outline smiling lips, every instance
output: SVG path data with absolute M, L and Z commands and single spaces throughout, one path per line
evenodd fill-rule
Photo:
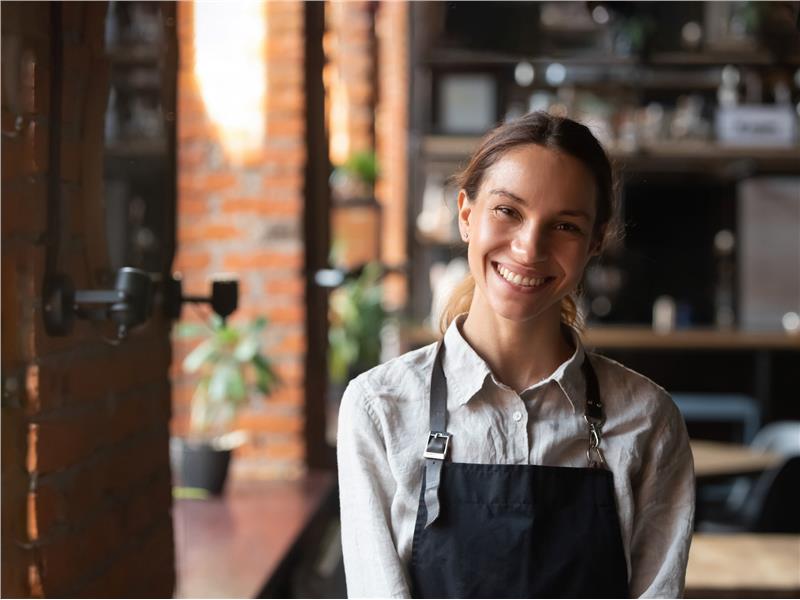
M 534 288 L 542 285 L 553 278 L 551 277 L 544 277 L 538 278 L 526 277 L 514 272 L 503 266 L 495 263 L 494 266 L 497 273 L 509 282 L 522 287 Z

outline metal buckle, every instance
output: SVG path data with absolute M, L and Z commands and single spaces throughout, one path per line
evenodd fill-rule
M 606 468 L 606 462 L 601 448 L 602 434 L 602 426 L 605 419 L 599 419 L 586 416 L 586 420 L 588 424 L 589 434 L 588 447 L 586 453 L 588 463 L 591 468 Z
M 426 449 L 423 455 L 424 458 L 428 458 L 440 460 L 445 460 L 446 455 L 449 448 L 449 441 L 452 436 L 448 433 L 444 432 L 436 432 L 430 431 Z M 439 443 L 442 438 L 444 441 L 444 447 L 440 450 L 432 449 L 432 445 Z

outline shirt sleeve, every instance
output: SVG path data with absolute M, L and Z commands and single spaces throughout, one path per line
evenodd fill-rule
M 655 423 L 655 432 L 644 452 L 642 467 L 634 486 L 634 514 L 631 550 L 631 569 L 630 592 L 632 597 L 682 598 L 684 590 L 686 569 L 693 528 L 695 504 L 695 484 L 693 459 L 683 418 L 668 394 L 663 404 L 664 410 L 661 422 Z
M 343 396 L 338 419 L 337 452 L 341 517 L 342 546 L 348 597 L 379 597 L 406 598 L 410 597 L 404 569 L 396 548 L 391 529 L 391 505 L 396 485 L 387 457 L 383 433 L 369 403 L 370 399 L 358 381 L 354 379 L 348 386 Z

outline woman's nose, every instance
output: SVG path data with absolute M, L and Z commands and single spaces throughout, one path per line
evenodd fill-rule
M 531 264 L 542 261 L 547 258 L 547 244 L 546 233 L 534 224 L 532 224 L 518 231 L 517 235 L 513 238 L 511 246 L 512 251 L 521 264 Z

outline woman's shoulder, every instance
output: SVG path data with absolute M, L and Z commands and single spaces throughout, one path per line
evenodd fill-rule
M 377 410 L 387 406 L 396 406 L 411 402 L 418 403 L 427 397 L 431 371 L 437 347 L 435 342 L 391 359 L 360 374 L 349 383 L 346 395 L 351 398 L 356 395 L 372 409 Z
M 604 355 L 592 352 L 590 354 L 591 360 L 597 374 L 601 395 L 607 405 L 615 405 L 623 409 L 623 412 L 631 417 L 640 416 L 650 423 L 676 417 L 679 412 L 668 391 L 648 377 Z

